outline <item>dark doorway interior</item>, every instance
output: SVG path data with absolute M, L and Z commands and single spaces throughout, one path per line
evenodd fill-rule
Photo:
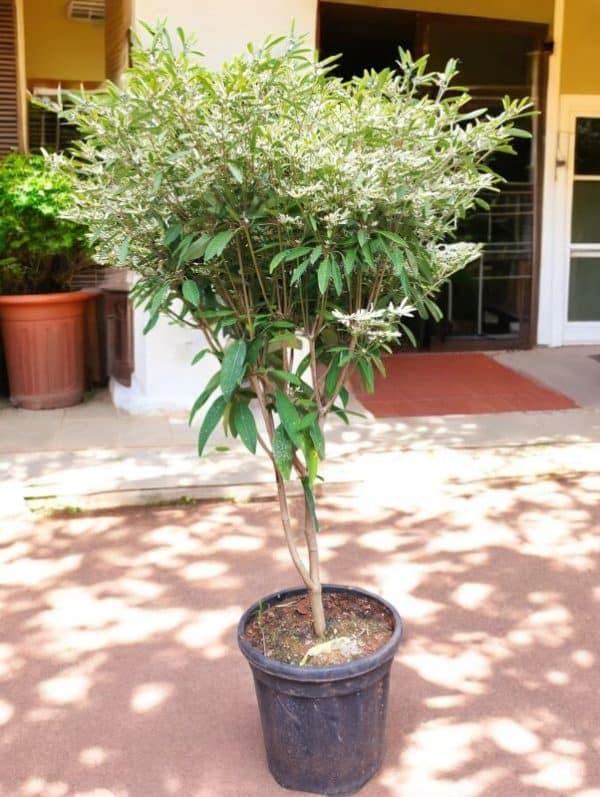
M 486 198 L 491 206 L 490 211 L 473 213 L 459 230 L 458 239 L 481 241 L 485 245 L 481 259 L 453 278 L 439 299 L 446 318 L 439 324 L 425 323 L 418 331 L 422 347 L 430 348 L 506 348 L 532 346 L 538 265 L 540 206 L 542 122 L 538 115 L 528 122 L 533 139 L 516 139 L 514 145 L 518 156 L 499 155 L 489 164 L 507 179 L 501 191 Z M 337 73 L 347 79 L 370 68 L 394 67 L 399 46 L 416 54 L 430 53 L 430 68 L 441 68 L 450 57 L 459 58 L 461 68 L 460 83 L 469 87 L 474 98 L 473 108 L 484 106 L 493 111 L 499 108 L 503 96 L 531 97 L 540 111 L 545 79 L 545 26 L 521 23 L 322 2 L 319 14 L 320 53 L 324 57 L 341 53 Z

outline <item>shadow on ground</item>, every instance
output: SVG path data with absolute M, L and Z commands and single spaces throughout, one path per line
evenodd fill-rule
M 137 509 L 38 520 L 22 528 L 4 528 L 0 534 L 2 635 L 0 646 L 0 794 L 10 797 L 270 797 L 287 795 L 267 775 L 250 675 L 235 645 L 235 627 L 241 611 L 261 594 L 295 583 L 272 501 L 244 505 L 222 504 Z M 366 797 L 599 797 L 600 785 L 599 548 L 598 476 L 445 487 L 430 495 L 426 485 L 385 497 L 365 486 L 351 496 L 323 503 L 322 551 L 327 580 L 370 587 L 393 601 L 404 615 L 407 636 L 395 663 L 390 709 L 388 751 L 383 771 L 361 792 Z

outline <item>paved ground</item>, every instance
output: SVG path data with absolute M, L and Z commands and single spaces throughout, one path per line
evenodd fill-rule
M 278 524 L 273 501 L 245 504 L 224 503 L 114 510 L 64 517 L 16 521 L 1 526 L 0 757 L 0 794 L 4 797 L 272 797 L 291 795 L 272 782 L 266 770 L 250 675 L 234 641 L 239 613 L 259 595 L 295 582 Z M 403 616 L 407 633 L 393 668 L 387 756 L 382 771 L 362 793 L 365 797 L 600 797 L 600 689 L 599 474 L 486 481 L 430 473 L 392 480 L 383 470 L 369 473 L 348 497 L 336 496 L 323 504 L 321 541 L 326 579 L 371 587 L 394 602 Z

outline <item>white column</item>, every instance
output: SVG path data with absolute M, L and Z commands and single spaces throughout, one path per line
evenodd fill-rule
M 542 234 L 537 342 L 542 345 L 557 346 L 561 344 L 564 322 L 564 284 L 567 265 L 563 255 L 564 251 L 563 242 L 564 238 L 563 197 L 567 155 L 560 133 L 560 89 L 565 0 L 555 0 L 553 30 L 554 51 L 549 60 L 549 67 L 546 112 L 542 222 Z

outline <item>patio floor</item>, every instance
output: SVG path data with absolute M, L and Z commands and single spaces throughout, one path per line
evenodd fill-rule
M 272 782 L 266 770 L 250 674 L 235 644 L 235 627 L 241 611 L 260 595 L 295 582 L 278 524 L 274 502 L 221 503 L 130 509 L 21 521 L 0 528 L 2 636 L 0 650 L 1 795 L 12 797 L 281 797 L 291 794 Z M 323 502 L 321 542 L 326 579 L 372 588 L 394 602 L 405 619 L 405 640 L 394 663 L 387 754 L 383 769 L 361 793 L 362 797 L 600 797 L 600 688 L 599 475 L 578 475 L 529 479 L 461 482 L 400 481 L 392 491 L 389 481 L 373 478 L 355 487 L 352 495 Z
M 575 408 L 578 404 L 568 396 L 495 360 L 493 356 L 480 353 L 432 353 L 400 354 L 385 358 L 386 377 L 376 373 L 374 394 L 369 394 L 357 389 L 357 398 L 376 418 L 422 416 L 563 410 Z M 596 396 L 600 401 L 600 368 L 593 364 L 599 375 Z M 570 386 L 565 382 L 564 389 Z

